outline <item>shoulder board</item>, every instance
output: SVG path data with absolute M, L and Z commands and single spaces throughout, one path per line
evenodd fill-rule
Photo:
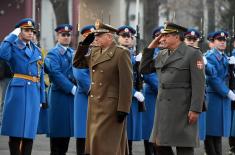
M 117 45 L 118 48 L 126 50 L 130 50 L 129 49 L 123 46 L 119 45 Z
M 196 49 L 201 49 L 199 47 L 188 45 L 188 46 L 193 48 Z

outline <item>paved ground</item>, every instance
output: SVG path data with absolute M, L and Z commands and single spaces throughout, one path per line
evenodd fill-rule
M 43 135 L 39 135 L 35 141 L 34 144 L 33 148 L 33 152 L 32 155 L 49 155 L 49 142 L 48 138 L 47 138 Z M 6 137 L 1 136 L 0 139 L 0 155 L 9 155 L 8 144 L 8 138 Z M 134 155 L 144 155 L 144 148 L 142 143 L 140 142 L 135 142 L 133 147 L 134 151 Z M 70 143 L 69 150 L 67 155 L 76 155 L 75 148 L 75 139 L 72 138 Z M 223 139 L 223 155 L 226 155 L 228 151 L 228 144 L 227 139 Z M 201 143 L 201 147 L 197 149 L 195 155 L 203 155 L 203 146 Z

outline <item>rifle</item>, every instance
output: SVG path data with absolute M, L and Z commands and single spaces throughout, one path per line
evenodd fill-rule
M 204 21 L 202 17 L 200 20 L 200 35 L 201 33 L 199 40 L 199 47 L 202 51 L 203 47 L 204 35 Z
M 136 74 L 135 79 L 136 77 L 135 81 L 135 85 L 134 86 L 137 91 L 140 91 L 142 87 L 142 81 L 143 81 L 141 77 L 141 75 L 139 71 L 139 68 L 140 62 L 136 62 L 134 66 L 133 65 L 133 69 Z M 137 0 L 136 5 L 136 55 L 140 54 L 139 53 L 139 48 L 140 36 L 138 23 L 139 15 L 138 8 L 139 10 L 139 0 Z M 139 102 L 138 100 L 138 111 L 140 112 L 144 112 L 146 111 L 146 107 L 144 102 Z
M 233 90 L 235 89 L 235 75 L 234 71 L 235 67 L 234 64 L 229 64 L 229 87 L 232 91 Z M 230 48 L 229 49 L 230 56 L 232 56 L 232 53 L 234 38 L 235 29 L 234 24 L 235 24 L 234 21 L 234 15 L 232 18 L 232 32 L 229 44 Z M 231 109 L 234 110 L 235 110 L 235 101 L 232 101 L 231 104 Z

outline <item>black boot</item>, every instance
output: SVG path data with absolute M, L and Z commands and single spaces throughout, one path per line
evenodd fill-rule
M 129 151 L 129 155 L 132 155 L 132 140 L 128 140 Z
M 144 140 L 144 141 L 145 155 L 152 155 L 153 153 L 153 148 L 150 147 L 152 147 L 151 144 L 151 142 L 150 144 L 148 140 Z
M 9 145 L 10 155 L 21 155 L 20 150 L 20 146 L 21 138 L 13 137 L 9 137 Z
M 66 154 L 68 150 L 69 143 L 70 137 L 59 137 L 57 138 L 50 138 L 50 139 L 51 155 L 66 155 Z
M 31 155 L 32 151 L 33 144 L 33 140 L 32 139 L 28 139 L 24 138 L 23 140 L 22 138 L 22 142 L 21 153 L 23 155 Z
M 235 137 L 229 137 L 229 141 L 230 151 L 231 153 L 235 153 Z
M 77 138 L 76 141 L 76 149 L 77 155 L 84 155 L 85 147 L 85 138 Z

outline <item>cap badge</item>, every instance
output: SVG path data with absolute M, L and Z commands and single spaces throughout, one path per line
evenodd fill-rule
M 65 28 L 65 31 L 68 31 L 69 28 L 67 27 L 69 26 L 65 26 L 64 30 Z
M 96 29 L 99 29 L 100 27 L 100 20 L 96 20 L 95 25 Z
M 126 28 L 125 27 L 124 32 L 128 33 L 126 32 L 129 32 L 129 30 L 130 29 Z
M 191 35 L 194 36 L 195 35 L 195 31 L 191 31 Z
M 30 26 L 32 26 L 32 22 L 30 21 L 29 21 L 26 23 Z

